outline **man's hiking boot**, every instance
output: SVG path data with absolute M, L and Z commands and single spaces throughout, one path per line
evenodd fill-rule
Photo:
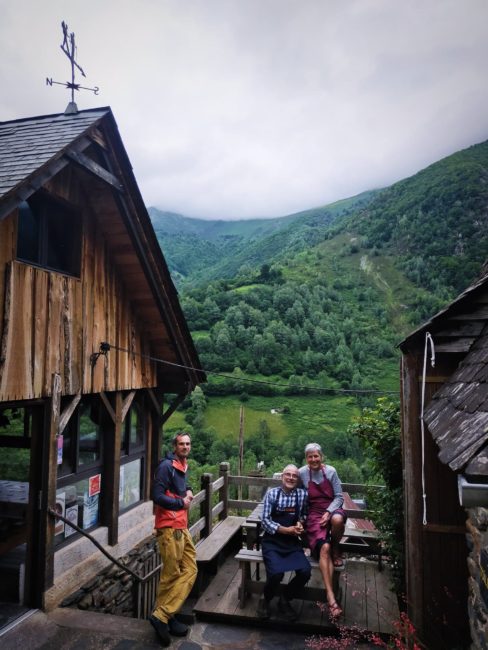
M 168 624 L 164 623 L 154 616 L 152 614 L 149 618 L 149 621 L 155 630 L 160 641 L 162 646 L 166 647 L 170 645 L 171 641 Z
M 171 618 L 168 622 L 169 631 L 171 635 L 176 636 L 182 637 L 187 635 L 188 630 L 188 626 L 174 618 Z

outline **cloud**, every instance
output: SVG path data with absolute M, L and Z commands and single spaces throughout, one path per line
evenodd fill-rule
M 62 19 L 76 35 L 79 61 L 87 73 L 86 86 L 100 86 L 100 97 L 81 92 L 77 98 L 80 109 L 104 104 L 112 107 L 146 203 L 193 216 L 227 218 L 280 215 L 322 204 L 374 187 L 385 186 L 450 153 L 488 137 L 488 90 L 486 77 L 488 4 L 483 0 L 430 0 L 395 3 L 388 0 L 351 0 L 346 3 L 324 0 L 149 0 L 64 1 L 0 0 L 0 81 L 10 91 L 0 98 L 0 118 L 7 119 L 63 110 L 69 98 L 65 89 L 43 87 L 46 75 L 64 81 L 68 75 L 68 62 L 60 50 Z

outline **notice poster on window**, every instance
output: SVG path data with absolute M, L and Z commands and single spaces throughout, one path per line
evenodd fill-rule
M 97 474 L 89 478 L 89 487 L 88 496 L 91 497 L 96 495 L 100 493 L 101 489 L 101 474 Z
M 71 522 L 76 525 L 78 524 L 78 503 L 65 508 L 65 517 Z M 68 537 L 76 532 L 76 530 L 70 526 L 66 524 L 65 527 L 65 537 Z
M 59 492 L 56 494 L 56 498 L 55 509 L 57 514 L 64 516 L 65 514 L 65 492 Z M 54 534 L 57 535 L 63 534 L 65 529 L 65 525 L 63 521 L 59 519 L 55 520 L 55 525 Z
M 89 528 L 98 524 L 99 504 L 99 494 L 87 497 L 83 500 L 82 509 L 82 525 L 83 529 Z
M 61 465 L 63 460 L 63 435 L 58 435 L 56 439 L 57 439 L 57 465 Z

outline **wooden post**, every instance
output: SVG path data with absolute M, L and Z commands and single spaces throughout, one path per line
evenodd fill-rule
M 118 543 L 119 498 L 120 470 L 120 453 L 123 422 L 123 401 L 122 394 L 119 390 L 115 395 L 115 416 L 112 429 L 112 434 L 106 441 L 106 474 L 104 483 L 105 489 L 104 506 L 105 522 L 108 526 L 108 542 L 112 547 Z
M 424 598 L 422 582 L 423 550 L 422 522 L 421 467 L 420 431 L 419 415 L 420 411 L 419 388 L 418 380 L 419 374 L 419 358 L 412 353 L 408 352 L 403 354 L 401 362 L 401 398 L 402 420 L 402 441 L 405 506 L 405 538 L 407 603 L 409 616 L 416 628 L 423 633 L 424 627 Z
M 207 537 L 212 531 L 212 482 L 213 476 L 209 473 L 204 473 L 201 478 L 201 489 L 205 491 L 205 498 L 200 507 L 201 517 L 205 517 L 205 526 L 202 532 L 204 537 Z
M 243 467 L 244 445 L 244 408 L 241 404 L 240 411 L 240 415 L 239 438 L 239 452 L 238 473 L 239 477 L 243 475 Z M 242 484 L 239 484 L 238 489 L 238 500 L 242 500 Z
M 60 413 L 61 393 L 61 376 L 55 372 L 52 376 L 51 394 L 46 415 L 46 425 L 44 435 L 44 446 L 42 464 L 43 468 L 42 477 L 41 508 L 42 515 L 39 545 L 39 560 L 42 572 L 40 588 L 42 592 L 41 603 L 45 608 L 45 592 L 53 585 L 54 577 L 54 531 L 55 523 L 53 518 L 48 513 L 48 508 L 55 509 L 56 495 L 57 465 L 57 442 L 56 437 L 58 430 Z
M 227 462 L 221 462 L 219 466 L 219 473 L 220 477 L 223 477 L 223 485 L 219 491 L 219 501 L 223 501 L 223 509 L 219 515 L 219 519 L 221 520 L 225 519 L 228 515 L 228 510 L 229 488 L 228 478 L 230 469 L 230 464 Z

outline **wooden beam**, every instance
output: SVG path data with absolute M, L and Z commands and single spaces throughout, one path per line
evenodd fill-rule
M 131 391 L 126 397 L 123 402 L 122 407 L 121 417 L 122 421 L 123 422 L 131 405 L 136 394 L 136 391 Z
M 71 401 L 64 410 L 60 416 L 58 430 L 58 434 L 62 434 L 68 423 L 75 410 L 81 399 L 81 393 L 76 394 Z
M 162 415 L 161 414 L 163 407 L 163 400 L 159 401 L 153 389 L 152 390 L 151 388 L 146 390 L 146 394 L 147 394 L 154 409 L 158 415 Z
M 107 170 L 83 153 L 72 150 L 68 150 L 65 155 L 72 161 L 90 174 L 106 183 L 107 183 L 120 192 L 124 192 L 124 186 L 116 176 Z
M 428 523 L 423 526 L 423 531 L 430 533 L 453 534 L 465 535 L 468 532 L 466 526 L 453 525 L 449 525 L 430 523 Z
M 116 416 L 115 412 L 108 398 L 108 397 L 104 391 L 103 391 L 101 392 L 100 393 L 100 397 L 105 406 L 108 413 L 113 421 L 114 422 L 115 422 Z
M 164 424 L 175 411 L 185 398 L 187 394 L 179 394 L 174 400 L 162 416 L 162 420 L 161 424 L 165 425 Z

